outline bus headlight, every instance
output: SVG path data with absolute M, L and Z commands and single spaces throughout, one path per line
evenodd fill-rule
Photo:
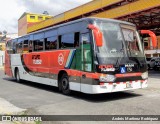
M 143 79 L 147 79 L 148 77 L 148 72 L 144 72 L 144 74 L 143 72 L 141 76 L 142 78 Z
M 99 77 L 100 82 L 114 82 L 116 78 L 114 75 L 108 75 L 104 76 L 100 76 L 100 79 Z

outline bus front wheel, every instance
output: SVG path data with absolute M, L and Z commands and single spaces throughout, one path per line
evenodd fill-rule
M 15 74 L 16 82 L 20 83 L 21 81 L 19 71 L 19 69 L 16 69 Z
M 69 86 L 69 82 L 68 75 L 64 73 L 61 78 L 59 84 L 59 86 L 63 94 L 68 95 L 71 93 Z

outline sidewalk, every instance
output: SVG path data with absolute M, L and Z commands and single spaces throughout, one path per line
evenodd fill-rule
M 19 108 L 10 103 L 4 99 L 2 98 L 0 98 L 0 115 L 9 115 L 7 116 L 14 115 L 25 115 L 26 109 Z M 35 122 L 18 122 L 4 121 L 0 121 L 0 124 L 35 124 Z
M 0 98 L 0 115 L 15 115 L 13 114 L 17 115 L 22 114 L 26 111 L 26 109 L 22 109 L 15 106 L 4 99 L 2 98 Z

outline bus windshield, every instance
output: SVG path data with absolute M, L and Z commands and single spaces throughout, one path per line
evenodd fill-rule
M 103 45 L 102 47 L 98 47 L 98 50 L 100 54 L 106 57 L 124 57 L 125 55 L 125 51 L 127 51 L 129 55 L 129 56 L 134 57 L 140 57 L 144 56 L 143 52 L 142 47 L 138 33 L 135 27 L 131 25 L 122 25 L 118 23 L 108 22 L 99 22 L 97 24 L 103 35 Z

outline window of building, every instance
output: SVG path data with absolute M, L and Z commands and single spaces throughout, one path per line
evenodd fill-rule
M 48 38 L 45 38 L 45 50 L 50 50 L 57 49 L 57 41 L 58 43 L 57 37 L 52 37 Z
M 42 16 L 38 16 L 38 20 L 43 20 L 43 17 Z
M 45 17 L 45 20 L 47 20 L 51 18 Z
M 35 19 L 35 16 L 30 16 L 30 19 Z

